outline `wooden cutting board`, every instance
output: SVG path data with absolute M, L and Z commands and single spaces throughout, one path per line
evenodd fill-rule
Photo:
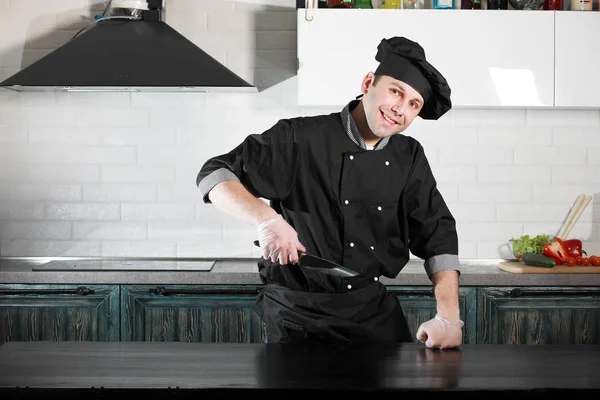
M 565 274 L 574 273 L 583 274 L 600 273 L 600 267 L 594 266 L 576 266 L 570 267 L 562 265 L 549 268 L 532 266 L 516 261 L 499 262 L 499 268 L 504 271 L 512 273 L 529 274 Z

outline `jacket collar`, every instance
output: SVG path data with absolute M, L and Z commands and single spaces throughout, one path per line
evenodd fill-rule
M 359 100 L 353 100 L 346 105 L 342 110 L 340 114 L 343 126 L 347 134 L 352 141 L 356 144 L 363 149 L 367 150 L 366 144 L 363 137 L 358 128 L 350 112 L 359 104 Z M 380 150 L 384 148 L 389 141 L 390 137 L 385 137 L 380 140 L 375 146 L 373 150 Z

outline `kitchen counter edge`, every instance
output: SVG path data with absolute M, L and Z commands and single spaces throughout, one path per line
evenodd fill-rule
M 186 270 L 153 270 L 147 269 L 87 271 L 83 270 L 73 271 L 45 271 L 39 268 L 33 268 L 25 262 L 1 261 L 0 266 L 0 284 L 110 284 L 135 285 L 139 284 L 184 285 L 263 285 L 257 270 L 257 259 L 246 259 L 228 260 L 216 260 L 210 271 Z M 461 261 L 460 286 L 600 286 L 600 273 L 596 274 L 515 274 L 500 270 L 498 265 L 503 259 L 471 259 Z M 395 279 L 382 277 L 380 281 L 387 285 L 420 286 L 431 286 L 431 282 L 424 271 L 423 262 L 419 260 L 411 260 Z

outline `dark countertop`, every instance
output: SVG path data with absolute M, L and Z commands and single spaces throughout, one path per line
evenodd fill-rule
M 165 342 L 8 342 L 0 347 L 0 393 L 3 398 L 18 392 L 21 399 L 38 390 L 45 390 L 45 394 L 61 394 L 64 390 L 79 389 L 80 398 L 88 398 L 94 387 L 97 393 L 118 390 L 153 389 L 155 394 L 171 389 L 171 395 L 192 391 L 199 398 L 206 398 L 199 390 L 211 390 L 214 396 L 221 390 L 230 397 L 248 398 L 251 393 L 261 398 L 271 390 L 292 390 L 296 393 L 334 389 L 336 397 L 355 391 L 389 392 L 410 391 L 445 391 L 464 394 L 486 391 L 486 398 L 490 394 L 505 394 L 517 391 L 525 393 L 542 390 L 546 396 L 554 390 L 593 391 L 600 392 L 600 345 L 464 345 L 456 349 L 442 350 L 429 349 L 419 343 L 360 345 L 355 346 L 256 344 Z
M 32 257 L 28 258 L 0 257 L 0 283 L 11 284 L 186 284 L 262 284 L 258 274 L 256 257 L 222 258 L 106 258 Z M 462 259 L 461 264 L 460 286 L 600 286 L 600 274 L 514 274 L 500 270 L 498 265 L 503 259 Z M 423 261 L 412 259 L 395 279 L 381 278 L 381 282 L 388 285 L 419 285 L 430 286 L 431 282 L 424 271 Z

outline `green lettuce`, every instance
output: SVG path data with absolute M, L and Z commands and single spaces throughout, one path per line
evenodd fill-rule
M 518 238 L 511 238 L 510 240 L 512 244 L 514 256 L 518 257 L 524 253 L 527 252 L 537 254 L 543 254 L 543 249 L 545 245 L 551 243 L 550 236 L 546 234 L 543 234 L 532 237 L 529 235 L 523 235 Z

